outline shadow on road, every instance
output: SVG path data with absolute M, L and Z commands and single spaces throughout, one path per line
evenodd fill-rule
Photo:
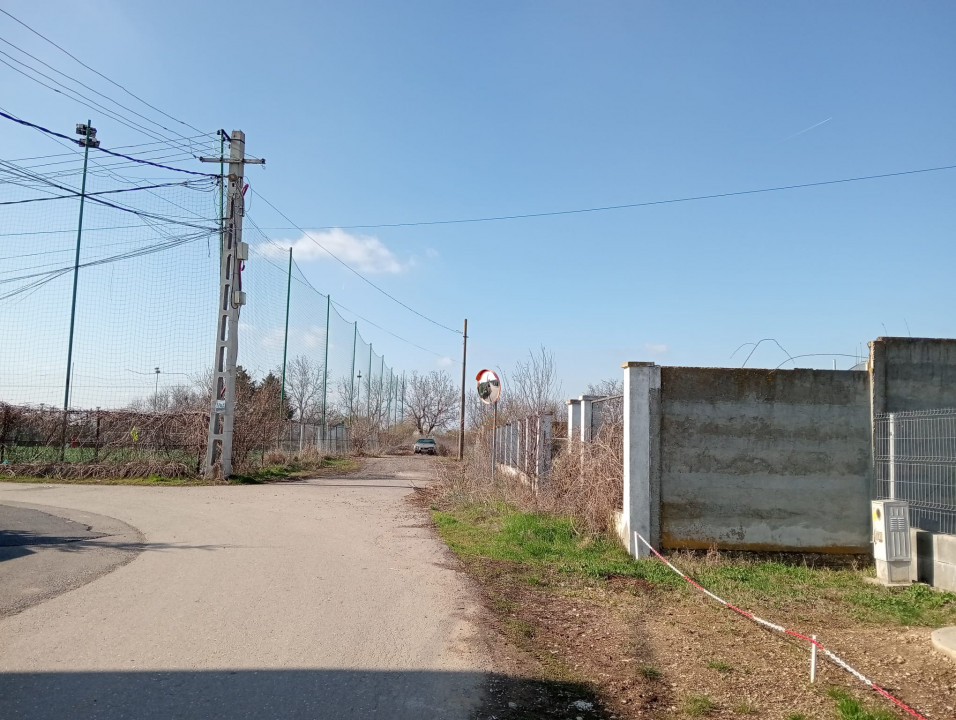
M 515 720 L 522 718 L 604 718 L 586 688 L 565 683 L 530 682 L 506 676 L 474 672 L 346 670 L 308 670 L 167 671 L 157 672 L 61 672 L 0 674 L 0 717 L 9 720 L 19 719 L 88 718 L 92 720 L 195 718 L 210 719 L 323 718 L 347 720 L 374 718 L 405 720 L 488 718 Z

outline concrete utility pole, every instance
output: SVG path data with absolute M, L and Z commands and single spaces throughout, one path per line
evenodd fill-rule
M 245 294 L 241 289 L 241 263 L 249 258 L 248 245 L 242 241 L 242 218 L 244 214 L 244 190 L 243 177 L 245 164 L 263 164 L 265 159 L 246 159 L 245 154 L 245 134 L 241 131 L 233 131 L 229 139 L 230 147 L 227 204 L 221 260 L 220 287 L 212 396 L 204 472 L 210 478 L 219 462 L 222 478 L 228 478 L 232 472 L 232 448 L 234 421 L 236 372 L 238 349 L 238 324 L 240 307 L 245 304 Z M 221 163 L 226 159 L 201 157 L 199 161 Z
M 466 371 L 467 347 L 467 319 L 464 320 L 463 344 L 462 376 L 461 381 L 460 414 L 460 421 L 457 458 L 460 462 L 463 458 L 465 421 L 465 393 Z

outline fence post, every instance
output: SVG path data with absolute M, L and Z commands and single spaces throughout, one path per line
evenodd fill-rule
M 897 432 L 896 421 L 896 413 L 888 413 L 888 498 L 892 500 L 896 500 L 896 436 Z
M 593 400 L 595 396 L 589 395 L 581 395 L 579 399 L 581 406 L 580 440 L 584 443 L 592 441 L 592 426 Z
M 566 403 L 568 411 L 567 435 L 569 442 L 574 440 L 580 436 L 581 418 L 581 399 L 568 399 Z
M 551 464 L 552 414 L 543 414 L 538 416 L 537 421 L 536 475 L 539 480 L 546 479 L 549 475 Z
M 623 510 L 630 554 L 635 557 L 646 557 L 650 554 L 644 545 L 635 540 L 633 532 L 638 531 L 654 548 L 660 548 L 660 470 L 661 386 L 661 368 L 650 362 L 627 362 L 622 365 L 624 372 Z

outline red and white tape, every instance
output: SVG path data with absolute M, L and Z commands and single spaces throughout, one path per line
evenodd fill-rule
M 638 532 L 634 530 L 634 537 L 650 550 L 656 557 L 686 581 L 705 594 L 726 607 L 743 616 L 769 629 L 804 640 L 813 645 L 835 664 L 849 673 L 878 693 L 914 717 L 920 720 L 928 720 L 928 718 L 907 705 L 879 686 L 822 645 L 815 637 L 810 637 L 763 619 L 751 613 L 741 609 L 717 596 L 678 569 L 646 541 Z

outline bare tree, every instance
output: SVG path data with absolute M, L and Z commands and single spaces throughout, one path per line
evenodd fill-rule
M 414 423 L 420 435 L 429 435 L 434 430 L 447 428 L 457 418 L 458 402 L 458 389 L 446 372 L 442 370 L 421 374 L 414 372 L 408 380 L 406 395 L 406 414 Z
M 602 423 L 623 423 L 623 380 L 605 379 L 595 384 L 588 384 L 588 394 L 601 399 L 595 403 L 596 412 L 600 413 Z
M 510 394 L 510 412 L 526 415 L 556 412 L 559 405 L 561 386 L 557 377 L 553 353 L 542 345 L 537 352 L 529 351 L 527 360 L 517 360 L 513 372 L 507 377 Z
M 323 366 L 304 355 L 298 355 L 286 366 L 285 391 L 290 406 L 300 423 L 314 421 L 321 415 L 322 409 L 321 405 L 324 377 L 324 370 Z

